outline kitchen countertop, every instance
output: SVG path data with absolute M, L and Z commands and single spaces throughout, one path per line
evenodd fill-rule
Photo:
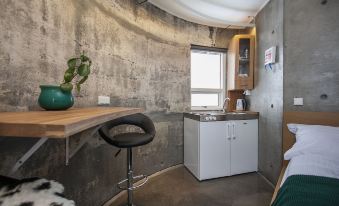
M 219 121 L 238 120 L 242 120 L 257 119 L 259 118 L 259 114 L 258 112 L 248 111 L 240 111 L 228 112 L 224 113 L 221 111 L 193 111 L 191 112 L 186 112 L 184 113 L 184 117 L 198 121 L 204 122 L 213 121 Z

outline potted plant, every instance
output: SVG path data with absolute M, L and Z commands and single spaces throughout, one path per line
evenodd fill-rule
M 38 101 L 41 107 L 47 110 L 65 110 L 73 106 L 74 100 L 72 93 L 74 86 L 76 87 L 78 92 L 80 92 L 82 84 L 87 80 L 90 73 L 91 61 L 89 57 L 85 56 L 84 52 L 78 57 L 72 58 L 67 61 L 68 68 L 65 72 L 63 82 L 59 85 L 40 85 L 41 91 Z

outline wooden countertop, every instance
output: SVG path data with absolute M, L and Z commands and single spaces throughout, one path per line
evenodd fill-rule
M 142 108 L 107 107 L 92 107 L 88 108 L 75 108 L 64 111 L 39 111 L 17 112 L 0 112 L 0 136 L 13 137 L 37 137 L 60 138 L 65 138 L 82 131 L 104 123 L 113 119 L 132 114 L 144 112 Z
M 259 115 L 259 112 L 249 111 L 243 111 L 233 110 L 232 112 L 244 113 L 248 114 Z

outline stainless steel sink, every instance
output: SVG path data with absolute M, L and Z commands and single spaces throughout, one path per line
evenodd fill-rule
M 194 120 L 197 120 L 202 122 L 217 121 L 237 120 L 253 119 L 257 119 L 258 118 L 258 114 L 253 113 L 239 112 L 233 112 L 213 111 L 193 111 L 195 112 L 184 113 L 184 117 L 190 118 Z
M 244 112 L 229 112 L 225 114 L 237 115 L 242 114 L 247 114 Z
M 192 114 L 199 115 L 213 115 L 211 116 L 216 115 L 236 115 L 247 114 L 244 112 L 231 112 L 215 111 L 206 111 L 201 112 L 191 112 Z

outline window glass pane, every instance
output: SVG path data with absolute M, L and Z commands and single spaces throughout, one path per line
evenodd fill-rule
M 194 92 L 191 96 L 191 106 L 218 106 L 219 104 L 219 95 L 216 93 L 201 94 L 203 93 L 195 94 Z
M 221 59 L 222 55 L 221 53 L 201 51 L 194 51 L 194 49 L 191 53 L 191 88 L 197 88 L 218 89 L 222 89 L 221 74 Z

